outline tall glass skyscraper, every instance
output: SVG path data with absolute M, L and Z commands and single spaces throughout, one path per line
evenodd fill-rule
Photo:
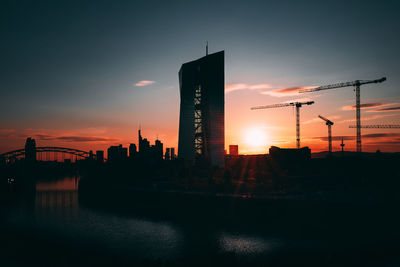
M 224 166 L 224 88 L 225 84 L 224 79 L 224 50 L 216 53 L 208 55 L 197 60 L 183 64 L 179 72 L 180 94 L 181 99 L 180 108 L 179 136 L 178 151 L 178 157 L 188 160 L 199 161 L 204 161 L 216 166 Z

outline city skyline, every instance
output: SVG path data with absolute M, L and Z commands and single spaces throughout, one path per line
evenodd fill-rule
M 385 76 L 389 79 L 383 84 L 364 86 L 361 90 L 362 124 L 398 124 L 400 120 L 399 73 L 398 65 L 400 39 L 394 32 L 400 26 L 395 14 L 395 1 L 382 5 L 378 2 L 366 3 L 359 1 L 327 3 L 310 2 L 303 4 L 253 1 L 249 4 L 231 2 L 207 3 L 171 3 L 166 6 L 121 1 L 120 5 L 106 2 L 56 3 L 22 1 L 14 2 L 2 2 L 2 19 L 5 23 L 1 68 L 1 104 L 0 153 L 23 147 L 26 138 L 31 137 L 41 144 L 92 150 L 106 150 L 108 146 L 122 144 L 126 147 L 138 138 L 136 132 L 140 123 L 149 141 L 154 142 L 157 136 L 168 147 L 178 148 L 179 101 L 179 85 L 176 73 L 182 63 L 205 55 L 205 45 L 208 40 L 210 53 L 222 50 L 226 50 L 225 99 L 225 150 L 231 145 L 238 145 L 242 154 L 267 153 L 269 146 L 295 147 L 295 116 L 292 108 L 252 112 L 249 107 L 309 99 L 315 101 L 314 105 L 301 111 L 301 146 L 309 146 L 313 152 L 328 150 L 326 126 L 317 116 L 321 115 L 333 121 L 333 151 L 339 151 L 342 136 L 346 145 L 344 150 L 355 151 L 355 129 L 349 129 L 349 125 L 355 125 L 355 96 L 351 87 L 315 94 L 294 94 L 299 88 L 364 79 L 377 79 Z M 395 129 L 363 129 L 363 151 L 373 152 L 379 149 L 385 152 L 400 151 L 400 133 Z M 201 20 L 201 14 L 206 14 L 207 20 Z M 300 13 L 302 21 L 296 20 Z M 361 2 L 362 12 L 358 11 Z

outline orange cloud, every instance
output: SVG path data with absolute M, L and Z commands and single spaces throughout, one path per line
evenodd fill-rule
M 251 85 L 244 83 L 237 83 L 235 84 L 226 85 L 225 88 L 225 92 L 229 93 L 230 92 L 240 90 L 263 90 L 272 88 L 270 84 L 259 84 Z
M 374 133 L 372 134 L 366 134 L 362 135 L 362 138 L 365 139 L 380 139 L 387 140 L 386 143 L 387 141 L 394 142 L 392 141 L 400 142 L 400 133 Z M 341 141 L 343 137 L 343 140 L 355 140 L 356 137 L 354 136 L 332 136 L 332 140 L 335 141 Z M 321 140 L 322 141 L 327 141 L 328 139 L 327 135 L 322 137 L 313 137 L 313 139 Z
M 134 85 L 136 86 L 140 86 L 138 87 L 150 85 L 154 83 L 155 83 L 155 81 L 143 80 L 138 82 Z
M 385 112 L 396 111 L 400 111 L 400 106 L 396 106 L 398 107 L 393 107 L 383 108 L 372 110 L 366 111 L 369 112 Z
M 291 96 L 298 95 L 300 90 L 316 88 L 316 86 L 301 86 L 299 87 L 294 87 L 277 89 L 269 91 L 262 92 L 262 94 L 264 94 L 277 97 Z
M 361 121 L 367 121 L 371 120 L 384 118 L 387 117 L 395 116 L 395 114 L 387 114 L 385 115 L 375 115 L 367 117 L 361 117 Z M 340 123 L 354 122 L 357 120 L 355 119 L 346 119 L 348 120 L 344 120 L 337 122 Z
M 114 142 L 119 141 L 119 139 L 106 137 L 90 136 L 54 136 L 46 134 L 34 134 L 33 137 L 39 140 L 50 140 L 68 142 Z
M 2 138 L 15 137 L 16 136 L 15 131 L 14 129 L 0 129 L 0 138 Z
M 379 107 L 390 105 L 392 104 L 390 103 L 363 103 L 365 104 L 361 104 L 360 107 L 361 109 L 365 109 Z M 342 110 L 352 110 L 356 109 L 356 105 L 351 105 L 349 106 L 344 106 L 343 105 Z

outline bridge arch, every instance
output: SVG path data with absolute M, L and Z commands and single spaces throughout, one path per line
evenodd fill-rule
M 75 160 L 79 158 L 80 159 L 87 159 L 96 157 L 90 152 L 85 151 L 71 148 L 59 147 L 36 147 L 35 150 L 36 155 L 41 155 L 41 153 L 53 153 L 53 161 L 56 154 L 68 155 L 75 156 Z M 26 149 L 22 148 L 24 149 L 21 149 L 15 150 L 0 154 L 0 159 L 4 159 L 7 162 L 11 162 L 18 159 L 25 158 L 26 153 Z M 47 157 L 48 161 L 50 157 Z M 41 158 L 38 160 L 42 160 Z M 58 158 L 57 156 L 56 159 Z

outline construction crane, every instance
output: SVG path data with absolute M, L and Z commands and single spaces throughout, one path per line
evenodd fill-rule
M 369 128 L 386 129 L 396 129 L 400 128 L 400 125 L 362 125 L 359 127 L 364 128 Z M 354 125 L 350 125 L 352 126 L 349 126 L 349 128 L 355 128 L 358 126 Z
M 300 109 L 302 106 L 303 105 L 309 105 L 314 104 L 314 101 L 309 101 L 305 102 L 295 102 L 287 103 L 275 104 L 271 105 L 263 106 L 252 107 L 251 110 L 263 109 L 274 108 L 291 106 L 295 106 L 296 108 L 296 140 L 297 148 L 300 148 Z
M 314 88 L 309 89 L 305 89 L 298 91 L 301 93 L 318 91 L 338 88 L 354 86 L 355 87 L 356 97 L 356 118 L 357 140 L 356 138 L 357 144 L 357 152 L 361 152 L 361 123 L 360 102 L 360 86 L 365 84 L 376 83 L 381 83 L 385 81 L 386 81 L 386 77 L 382 77 L 384 78 L 373 80 L 358 80 L 350 82 L 338 83 L 336 84 L 326 85 Z
M 332 140 L 331 131 L 331 127 L 334 123 L 328 119 L 320 115 L 318 117 L 325 121 L 327 126 L 328 126 L 328 133 L 329 153 L 330 155 L 332 152 Z

